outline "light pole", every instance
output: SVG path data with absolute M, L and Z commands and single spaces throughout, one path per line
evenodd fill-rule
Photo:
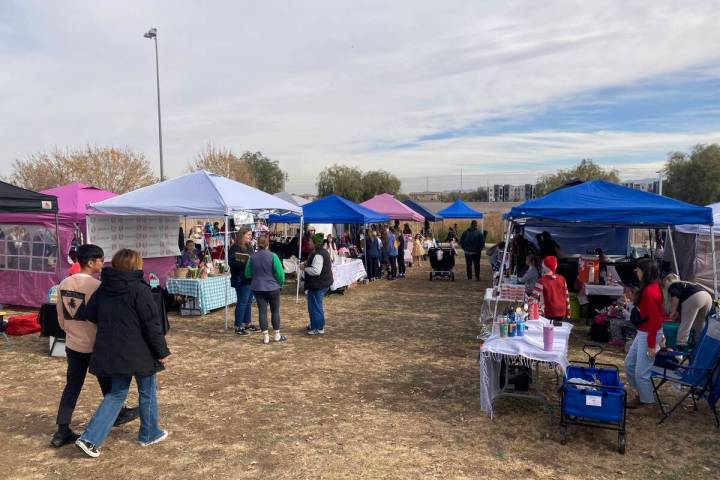
M 662 191 L 663 183 L 663 178 L 666 171 L 667 170 L 663 169 L 656 172 L 659 176 L 658 185 L 658 193 L 659 195 L 663 195 Z
M 146 38 L 154 40 L 156 61 L 156 71 L 157 93 L 158 122 L 159 136 L 159 145 L 160 167 L 160 180 L 164 182 L 164 171 L 163 156 L 162 135 L 161 112 L 160 92 L 159 71 L 157 36 L 157 28 L 152 28 L 144 34 L 144 38 Z

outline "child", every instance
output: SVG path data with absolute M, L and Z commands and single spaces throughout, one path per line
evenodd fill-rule
M 542 276 L 536 283 L 532 296 L 539 302 L 542 295 L 544 307 L 544 317 L 551 320 L 566 320 L 570 318 L 570 314 L 569 295 L 565 279 L 560 275 L 556 274 L 557 264 L 557 258 L 551 255 L 546 257 L 542 263 Z
M 422 242 L 422 237 L 419 233 L 415 237 L 413 244 L 412 255 L 413 259 L 413 263 L 419 263 L 421 259 L 424 259 L 425 253 Z
M 434 243 L 432 239 L 427 234 L 424 238 L 423 246 L 424 252 L 423 256 L 423 260 L 426 261 L 428 260 L 428 250 L 434 247 Z
M 630 321 L 631 314 L 637 293 L 637 289 L 633 287 L 626 287 L 623 298 L 618 302 L 618 306 L 622 309 L 621 313 L 622 317 L 610 317 L 610 334 L 611 338 L 608 343 L 613 346 L 622 347 L 625 345 L 625 336 L 623 332 L 626 329 L 630 329 L 634 334 L 635 328 Z

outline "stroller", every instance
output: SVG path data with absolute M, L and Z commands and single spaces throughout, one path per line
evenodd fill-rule
M 435 278 L 445 278 L 454 281 L 454 274 L 453 270 L 455 263 L 455 251 L 451 248 L 430 248 L 428 251 L 428 255 L 432 269 L 429 278 L 431 282 Z

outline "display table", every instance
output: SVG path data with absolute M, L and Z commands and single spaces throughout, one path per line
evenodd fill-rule
M 366 271 L 363 261 L 360 259 L 347 259 L 345 264 L 341 264 L 333 263 L 333 283 L 330 290 L 337 290 L 352 284 L 367 277 Z
M 538 372 L 540 363 L 553 366 L 564 371 L 568 365 L 567 354 L 570 333 L 574 325 L 563 321 L 562 327 L 555 327 L 553 347 L 552 351 L 543 351 L 543 340 L 542 325 L 540 321 L 526 321 L 527 329 L 524 336 L 517 337 L 501 337 L 493 335 L 481 346 L 478 359 L 480 379 L 480 402 L 481 410 L 492 417 L 493 413 L 493 405 L 496 399 L 502 396 L 532 398 L 541 400 L 549 411 L 549 404 L 545 395 L 538 391 L 519 392 L 508 390 L 508 378 L 507 371 L 505 377 L 505 385 L 500 385 L 501 362 L 505 360 L 506 364 L 519 364 L 529 367 L 535 367 L 535 374 L 533 378 L 533 384 L 537 386 L 539 378 Z
M 198 300 L 200 313 L 203 315 L 214 309 L 220 308 L 226 306 L 226 288 L 227 290 L 227 305 L 237 303 L 236 290 L 230 286 L 230 275 L 221 275 L 223 276 L 209 277 L 205 279 L 173 278 L 168 279 L 166 285 L 167 291 L 171 294 L 193 297 Z
M 521 306 L 525 303 L 524 299 L 521 301 L 515 298 L 499 298 L 493 296 L 493 288 L 486 288 L 483 303 L 481 309 L 480 319 L 482 323 L 492 323 L 493 319 L 492 317 L 495 307 L 495 302 L 498 301 L 498 307 L 497 311 L 499 314 L 509 307 L 513 307 Z

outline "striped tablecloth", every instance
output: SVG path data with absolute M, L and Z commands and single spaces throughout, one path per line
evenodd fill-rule
M 226 291 L 227 288 L 227 305 L 235 304 L 237 300 L 235 289 L 230 286 L 230 275 L 222 275 L 224 276 L 211 277 L 204 279 L 188 279 L 170 278 L 167 280 L 166 287 L 169 293 L 179 295 L 194 297 L 198 299 L 201 312 L 203 315 L 214 309 L 225 307 Z

